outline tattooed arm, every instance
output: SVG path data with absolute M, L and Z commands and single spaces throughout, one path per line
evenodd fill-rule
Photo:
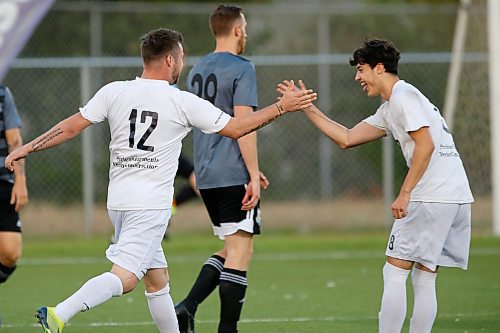
M 317 99 L 317 94 L 312 90 L 304 88 L 300 90 L 295 88 L 293 81 L 288 81 L 289 85 L 283 88 L 282 95 L 279 102 L 273 104 L 258 111 L 239 117 L 233 117 L 222 130 L 217 133 L 234 139 L 238 139 L 243 136 L 259 129 L 265 126 L 285 113 L 304 109 L 311 106 L 313 102 Z
M 14 162 L 26 157 L 28 154 L 50 148 L 60 144 L 74 137 L 83 131 L 84 129 L 92 124 L 91 122 L 82 117 L 79 112 L 62 121 L 48 131 L 32 141 L 12 151 L 7 157 L 5 161 L 5 167 L 12 171 L 14 170 Z

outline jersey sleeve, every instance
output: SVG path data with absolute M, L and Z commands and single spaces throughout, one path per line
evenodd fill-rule
M 231 118 L 228 114 L 213 105 L 209 102 L 199 97 L 192 93 L 185 91 L 181 91 L 182 106 L 184 114 L 189 125 L 198 129 L 207 134 L 217 133 L 225 127 Z
M 108 100 L 109 92 L 112 88 L 112 84 L 108 84 L 100 89 L 85 106 L 80 108 L 80 112 L 83 117 L 93 123 L 98 123 L 103 121 L 107 118 L 107 114 L 109 107 L 110 103 Z
M 401 126 L 403 127 L 406 132 L 411 132 L 416 131 L 423 127 L 430 127 L 430 122 L 422 108 L 423 107 L 419 98 L 414 92 L 405 92 L 397 95 L 393 103 L 394 107 L 394 111 L 396 114 Z
M 4 123 L 5 129 L 20 128 L 21 126 L 21 121 L 11 92 L 9 88 L 5 88 L 4 111 L 3 110 L 4 118 Z
M 257 109 L 258 105 L 257 89 L 256 74 L 254 65 L 250 61 L 245 61 L 240 75 L 235 82 L 234 88 L 233 103 L 234 105 L 245 106 L 250 106 L 254 108 L 254 110 Z
M 376 113 L 370 116 L 362 121 L 374 127 L 385 131 L 388 132 L 388 129 L 385 121 L 382 114 L 382 107 L 379 107 L 379 108 Z

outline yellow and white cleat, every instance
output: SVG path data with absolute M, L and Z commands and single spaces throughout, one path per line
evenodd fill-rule
M 64 327 L 64 323 L 57 316 L 54 312 L 54 307 L 49 307 L 41 306 L 37 311 L 35 315 L 42 327 L 44 333 L 61 333 Z

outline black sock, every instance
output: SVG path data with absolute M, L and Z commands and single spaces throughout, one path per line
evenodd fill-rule
M 205 263 L 202 267 L 196 280 L 187 297 L 183 302 L 190 313 L 194 315 L 198 305 L 219 285 L 219 278 L 224 265 L 225 259 L 217 255 L 212 255 Z
M 197 195 L 196 193 L 191 186 L 191 185 L 188 184 L 181 188 L 177 194 L 175 196 L 175 201 L 177 205 L 178 206 L 179 206 L 188 201 L 196 197 Z
M 233 269 L 224 268 L 221 274 L 220 278 L 219 293 L 221 302 L 220 319 L 218 330 L 218 333 L 237 333 L 237 323 L 239 320 L 245 298 L 245 296 L 247 285 L 246 271 L 241 271 Z
M 14 271 L 15 270 L 17 266 L 9 267 L 4 265 L 0 263 L 0 284 L 5 282 Z

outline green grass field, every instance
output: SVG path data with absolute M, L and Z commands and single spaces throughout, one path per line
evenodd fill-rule
M 273 233 L 257 237 L 255 244 L 255 254 L 248 277 L 249 287 L 239 329 L 243 333 L 280 332 L 306 333 L 331 332 L 377 332 L 377 317 L 382 289 L 381 269 L 384 262 L 385 234 L 295 234 Z M 71 294 L 90 278 L 110 268 L 103 255 L 108 239 L 25 239 L 23 259 L 11 280 L 0 286 L 0 311 L 3 321 L 1 332 L 40 332 L 32 316 L 39 305 L 54 305 Z M 500 332 L 500 238 L 473 238 L 469 270 L 441 269 L 438 279 L 438 314 L 433 333 L 463 332 Z M 65 332 L 157 332 L 149 314 L 142 286 L 136 290 L 73 318 Z M 175 302 L 181 300 L 190 287 L 201 265 L 209 255 L 222 244 L 217 239 L 208 235 L 189 235 L 178 233 L 164 244 L 170 267 L 171 292 Z M 197 333 L 216 332 L 218 313 L 218 294 L 214 293 L 201 305 L 197 314 Z M 408 288 L 408 296 L 411 301 L 411 288 Z M 411 304 L 407 312 L 411 316 Z

